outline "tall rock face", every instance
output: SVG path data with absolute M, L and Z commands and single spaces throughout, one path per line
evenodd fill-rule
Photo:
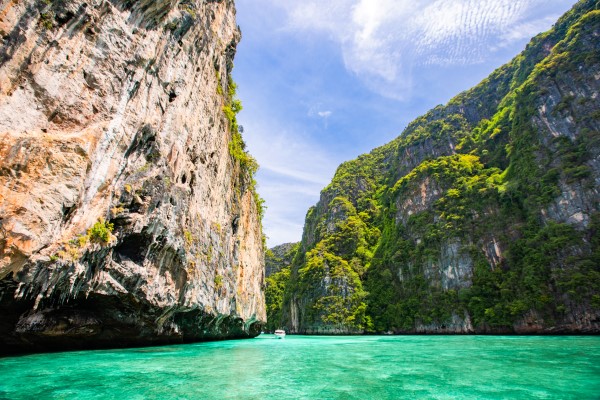
M 254 191 L 252 158 L 245 153 L 235 120 L 235 86 L 230 76 L 236 47 L 241 35 L 235 21 L 235 8 L 232 0 L 91 0 L 1 0 L 0 7 L 0 352 L 128 346 L 256 336 L 266 318 L 264 299 L 264 259 L 258 199 Z
M 472 89 L 461 94 L 411 123 L 402 135 L 390 143 L 339 167 L 331 184 L 322 191 L 319 203 L 308 211 L 303 237 L 287 281 L 278 285 L 284 288 L 281 323 L 292 333 L 600 333 L 600 13 L 597 1 L 581 1 L 555 24 L 552 30 L 533 39 L 524 52 Z

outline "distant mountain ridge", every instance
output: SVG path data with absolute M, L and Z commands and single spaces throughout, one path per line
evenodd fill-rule
M 380 332 L 403 333 L 600 333 L 600 14 L 598 1 L 579 1 L 551 30 L 535 37 L 521 54 L 494 72 L 483 82 L 413 121 L 397 139 L 339 167 L 330 185 L 322 191 L 319 203 L 308 211 L 302 241 L 290 267 L 282 269 L 267 279 L 267 309 L 271 309 L 269 324 L 285 327 L 289 332 L 311 334 Z M 280 288 L 269 294 L 269 287 Z

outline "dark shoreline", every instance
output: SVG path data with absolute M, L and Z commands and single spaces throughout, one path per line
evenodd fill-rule
M 200 343 L 217 342 L 235 340 L 240 340 L 253 339 L 259 336 L 260 334 L 253 336 L 235 336 L 224 338 L 208 338 L 200 340 L 164 340 L 143 344 L 144 343 L 125 345 L 120 345 L 116 344 L 111 346 L 104 343 L 99 343 L 82 346 L 67 346 L 62 348 L 57 346 L 53 346 L 43 349 L 29 350 L 17 349 L 12 352 L 6 348 L 4 344 L 0 348 L 0 358 L 25 356 L 37 354 L 45 354 L 71 352 L 88 351 L 113 350 L 139 349 L 195 344 Z

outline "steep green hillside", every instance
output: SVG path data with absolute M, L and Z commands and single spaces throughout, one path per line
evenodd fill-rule
M 339 167 L 331 184 L 322 191 L 319 203 L 308 211 L 302 241 L 288 275 L 280 276 L 276 284 L 269 282 L 267 291 L 277 285 L 282 306 L 279 320 L 290 332 L 311 333 L 409 332 L 461 333 L 474 332 L 600 332 L 600 44 L 600 14 L 598 1 L 581 1 L 555 24 L 553 29 L 534 38 L 524 52 L 475 87 L 412 122 L 398 139 Z
M 294 257 L 298 251 L 300 243 L 286 243 L 267 250 L 265 253 L 265 298 L 267 306 L 267 323 L 265 328 L 269 333 L 282 327 L 284 323 L 282 314 L 283 306 L 283 302 L 286 286 L 289 281 L 291 266 Z

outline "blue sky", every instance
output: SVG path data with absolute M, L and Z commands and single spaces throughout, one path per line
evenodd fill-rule
M 267 210 L 263 223 L 269 246 L 300 240 L 306 211 L 318 201 L 320 191 L 330 182 L 338 165 L 387 142 L 398 136 L 410 121 L 437 105 L 445 103 L 456 94 L 473 86 L 521 51 L 532 36 L 547 29 L 574 4 L 575 0 L 329 0 L 237 0 L 237 19 L 242 31 L 233 73 L 244 108 L 238 117 L 249 150 L 262 166 L 257 175 L 259 193 L 266 201 Z

